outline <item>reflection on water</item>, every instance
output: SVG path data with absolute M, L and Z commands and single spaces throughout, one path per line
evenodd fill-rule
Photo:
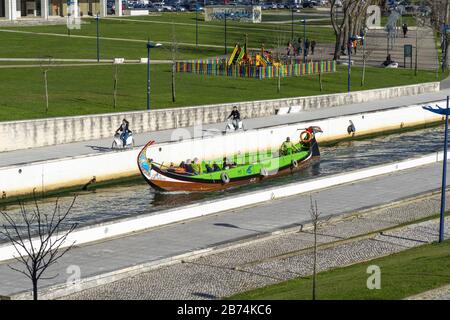
M 320 162 L 316 162 L 297 173 L 273 179 L 250 185 L 219 192 L 197 193 L 172 193 L 156 192 L 146 184 L 144 180 L 140 183 L 124 184 L 114 187 L 104 188 L 92 191 L 86 191 L 79 193 L 74 208 L 72 209 L 69 222 L 77 222 L 81 225 L 92 224 L 132 216 L 151 213 L 157 214 L 161 211 L 166 209 L 202 201 L 221 198 L 232 195 L 264 188 L 283 185 L 290 183 L 343 172 L 419 156 L 440 150 L 443 143 L 442 127 L 437 127 L 381 137 L 368 140 L 343 142 L 331 147 L 320 148 L 322 154 Z M 51 211 L 54 206 L 55 199 L 49 198 L 39 202 L 40 209 Z M 1 209 L 15 216 L 19 213 L 18 206 L 10 205 Z M 72 195 L 65 195 L 60 201 L 63 207 L 69 205 Z M 31 208 L 32 203 L 26 205 Z

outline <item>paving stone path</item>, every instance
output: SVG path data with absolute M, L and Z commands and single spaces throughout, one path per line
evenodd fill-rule
M 311 248 L 313 241 L 311 230 L 305 227 L 303 231 L 293 230 L 287 233 L 248 243 L 220 252 L 159 269 L 71 295 L 64 299 L 216 299 L 299 276 L 306 276 L 312 274 L 312 257 Z M 396 226 L 401 223 L 410 222 L 431 215 L 439 210 L 439 194 L 428 196 L 422 196 L 416 199 L 374 209 L 370 209 L 337 222 L 326 222 L 320 230 L 318 240 L 321 245 L 318 255 L 318 270 L 322 271 L 363 261 L 390 254 L 435 241 L 438 233 L 438 220 L 432 220 L 380 233 L 376 231 Z M 450 219 L 446 218 L 446 238 L 450 237 Z M 348 239 L 373 232 L 370 236 L 354 240 Z

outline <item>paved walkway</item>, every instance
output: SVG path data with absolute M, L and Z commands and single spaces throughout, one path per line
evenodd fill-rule
M 433 32 L 430 28 L 422 28 L 418 30 L 412 27 L 404 39 L 402 34 L 397 37 L 390 48 L 389 53 L 394 61 L 399 63 L 399 68 L 405 68 L 403 55 L 404 51 L 404 45 L 412 45 L 413 49 L 412 68 L 414 68 L 415 62 L 416 35 L 418 38 L 418 69 L 434 71 L 439 67 L 438 62 L 438 55 Z M 387 37 L 387 33 L 383 30 L 374 29 L 368 31 L 366 45 L 366 62 L 367 66 L 380 67 L 385 60 L 388 54 Z M 318 42 L 314 55 L 310 53 L 308 56 L 308 60 L 332 59 L 334 52 L 334 44 L 325 44 Z M 358 45 L 356 55 L 353 51 L 351 58 L 355 66 L 363 66 L 363 48 Z M 406 69 L 411 67 L 410 58 L 406 59 Z M 341 60 L 346 63 L 349 56 L 341 55 Z M 286 49 L 282 47 L 282 53 L 284 54 Z
M 297 228 L 287 233 L 258 240 L 208 255 L 187 260 L 183 263 L 163 267 L 131 277 L 79 292 L 61 299 L 134 299 L 216 299 L 298 277 L 304 277 L 312 274 L 313 258 L 311 251 L 313 243 L 313 234 L 310 228 L 299 233 Z M 333 223 L 328 223 L 321 226 L 318 233 L 318 272 L 324 271 L 369 260 L 401 251 L 435 241 L 438 230 L 438 220 L 428 221 L 403 227 L 395 230 L 385 231 L 381 234 L 375 232 L 396 226 L 401 223 L 428 216 L 434 212 L 430 209 L 436 208 L 439 202 L 437 195 L 386 208 L 376 208 L 354 218 Z M 384 271 L 382 267 L 381 272 L 382 290 L 390 290 L 390 284 L 383 279 Z M 367 290 L 367 297 L 372 293 L 374 298 L 379 294 L 378 290 Z M 319 287 L 316 298 L 321 299 L 325 293 Z M 447 218 L 447 238 L 450 237 L 450 218 Z M 444 291 L 440 289 L 440 294 L 450 294 L 450 286 Z M 411 275 L 411 282 L 424 275 Z M 338 289 L 342 284 L 338 279 L 333 285 Z M 361 269 L 363 279 L 368 276 L 365 269 Z M 431 299 L 431 293 L 422 298 Z M 341 293 L 340 299 L 347 299 Z
M 80 267 L 82 277 L 88 277 L 170 257 L 200 249 L 210 247 L 248 237 L 310 222 L 309 208 L 310 200 L 308 193 L 286 199 L 277 200 L 257 206 L 235 210 L 175 224 L 112 240 L 74 248 L 55 265 L 49 268 L 47 276 L 58 274 L 55 278 L 41 281 L 41 287 L 65 283 L 69 276 L 66 272 L 67 268 L 74 265 Z M 441 164 L 434 164 L 410 170 L 365 180 L 350 184 L 314 192 L 313 197 L 318 201 L 323 217 L 336 216 L 370 207 L 387 204 L 414 195 L 425 193 L 440 187 Z M 30 282 L 22 275 L 13 271 L 5 264 L 0 264 L 0 295 L 10 295 L 30 289 Z M 16 268 L 21 266 L 13 263 Z
M 285 115 L 278 115 L 244 120 L 244 125 L 246 129 L 251 129 L 307 121 L 352 114 L 363 112 L 380 110 L 403 106 L 430 102 L 444 100 L 447 94 L 450 94 L 450 89 L 435 93 L 431 93 L 414 96 L 410 96 L 380 101 L 380 100 L 363 103 L 321 109 Z M 114 152 L 111 149 L 113 131 L 110 139 L 102 139 L 65 144 L 60 145 L 13 151 L 0 153 L 0 167 L 16 165 L 21 165 L 34 162 L 50 160 L 68 157 L 109 152 Z M 172 141 L 171 137 L 173 130 L 165 130 L 163 131 L 151 132 L 135 135 L 135 140 L 137 147 L 142 146 L 150 140 L 155 140 L 159 143 Z M 212 133 L 211 129 L 224 130 L 225 126 L 225 122 L 221 123 L 202 126 L 204 136 L 218 133 Z M 187 128 L 193 136 L 193 127 Z

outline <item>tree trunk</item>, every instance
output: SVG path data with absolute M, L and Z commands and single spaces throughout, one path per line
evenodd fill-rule
M 175 103 L 176 99 L 175 77 L 176 67 L 175 62 L 173 62 L 172 65 L 172 102 Z
M 113 101 L 113 108 L 116 109 L 117 103 L 117 97 L 118 79 L 118 64 L 116 64 L 115 69 L 114 80 L 114 84 Z
M 33 293 L 33 300 L 38 300 L 38 281 L 36 277 L 36 275 L 32 275 L 32 279 Z
M 314 243 L 313 262 L 313 276 L 312 295 L 312 300 L 316 300 L 316 271 L 317 253 L 317 222 L 314 222 Z
M 44 81 L 45 91 L 46 107 L 46 112 L 48 112 L 49 107 L 48 90 L 48 85 L 47 74 L 47 70 L 45 70 L 44 73 Z

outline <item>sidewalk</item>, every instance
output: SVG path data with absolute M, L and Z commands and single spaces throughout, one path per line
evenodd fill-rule
M 276 115 L 265 117 L 250 119 L 244 119 L 244 125 L 246 129 L 252 129 L 306 121 L 310 121 L 327 118 L 353 114 L 363 112 L 380 110 L 416 104 L 425 104 L 432 101 L 436 101 L 445 100 L 446 95 L 450 94 L 450 88 L 436 93 L 430 93 L 414 96 L 409 96 L 392 99 L 372 101 L 371 102 L 327 108 L 284 115 Z M 57 159 L 61 158 L 109 152 L 116 152 L 111 149 L 114 133 L 111 131 L 111 138 L 79 142 L 67 144 L 6 152 L 0 153 L 0 168 L 10 166 Z M 158 143 L 168 142 L 172 141 L 171 137 L 173 130 L 165 130 L 163 131 L 151 132 L 135 135 L 135 142 L 137 147 L 143 146 L 150 140 L 154 140 Z M 215 129 L 221 131 L 225 130 L 225 123 L 205 125 L 203 127 L 203 136 L 221 133 L 213 133 L 208 130 Z M 187 130 L 193 135 L 194 130 L 193 127 L 183 128 Z M 133 123 L 129 126 L 133 131 Z
M 308 194 L 298 196 L 269 202 L 262 205 L 240 209 L 169 225 L 148 231 L 94 244 L 72 248 L 59 262 L 48 270 L 47 276 L 58 274 L 54 279 L 40 281 L 40 288 L 65 283 L 70 275 L 66 271 L 71 266 L 80 266 L 81 276 L 85 278 L 151 262 L 157 262 L 164 259 L 202 249 L 209 248 L 222 244 L 310 222 L 310 198 Z M 439 163 L 410 170 L 322 190 L 314 193 L 313 197 L 318 202 L 322 217 L 337 217 L 341 215 L 376 206 L 386 205 L 399 200 L 438 189 L 440 185 L 442 165 Z M 21 274 L 13 271 L 5 264 L 0 264 L 0 295 L 13 295 L 30 289 L 30 282 Z M 431 214 L 437 212 L 437 207 L 428 205 L 426 213 Z M 16 267 L 21 267 L 15 263 L 11 264 Z

